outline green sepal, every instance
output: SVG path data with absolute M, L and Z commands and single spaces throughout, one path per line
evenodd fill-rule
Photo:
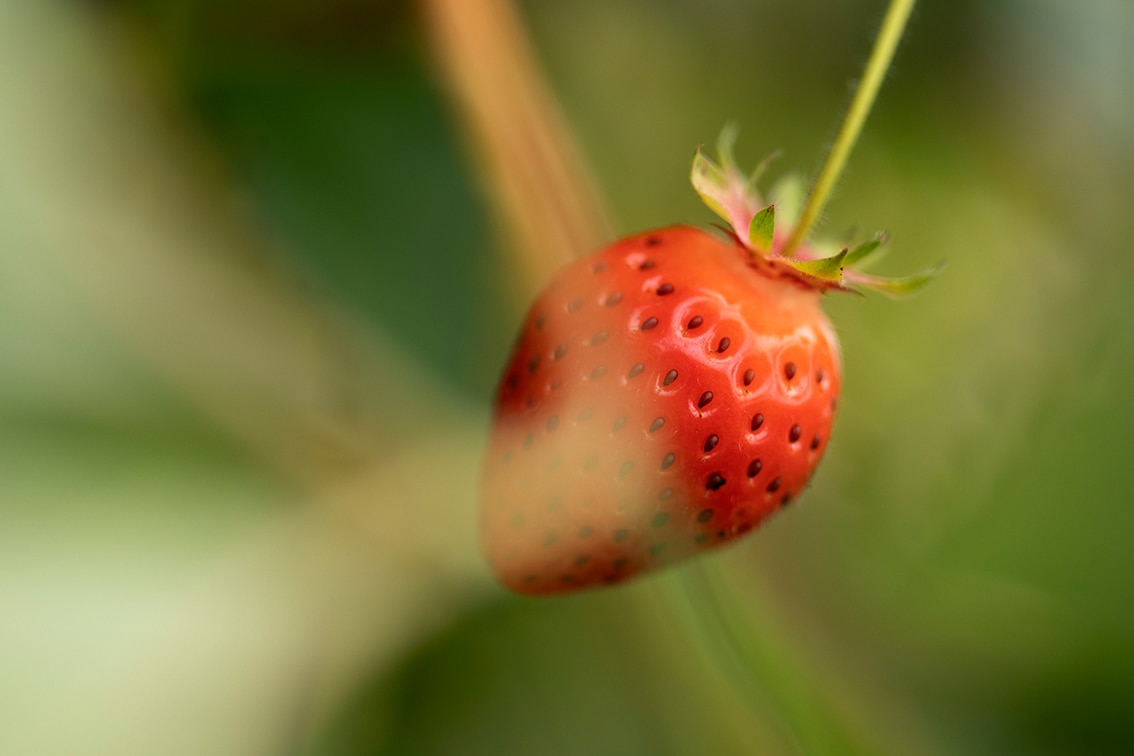
M 750 247 L 766 254 L 771 254 L 775 225 L 775 204 L 766 207 L 753 217 L 748 230 L 748 238 Z
M 844 249 L 837 254 L 826 258 L 811 260 L 800 260 L 785 258 L 777 258 L 782 262 L 803 274 L 826 282 L 839 283 L 843 282 L 843 272 L 848 250 Z
M 719 154 L 717 163 L 708 158 L 699 147 L 695 152 L 691 169 L 690 180 L 702 201 L 727 222 L 735 234 L 747 245 L 747 231 L 757 210 L 764 206 L 755 190 L 737 168 L 732 155 L 732 148 L 738 130 L 735 124 L 729 124 L 723 130 L 718 143 Z
M 877 259 L 876 254 L 887 241 L 887 235 L 883 232 L 879 232 L 870 240 L 858 245 L 849 251 L 846 258 L 846 266 L 856 266 L 869 258 L 873 257 Z
M 723 169 L 703 154 L 699 146 L 695 152 L 692 164 L 690 179 L 695 190 L 705 204 L 724 220 L 731 223 L 731 219 L 722 202 L 719 198 L 725 196 L 729 188 L 727 176 Z
M 856 272 L 849 276 L 847 283 L 854 289 L 863 289 L 879 293 L 892 298 L 902 298 L 915 294 L 932 281 L 944 266 L 943 262 L 928 270 L 910 276 L 889 278 L 870 276 Z

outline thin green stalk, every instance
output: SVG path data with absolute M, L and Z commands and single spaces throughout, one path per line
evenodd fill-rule
M 802 212 L 782 252 L 785 256 L 790 255 L 806 239 L 838 180 L 872 106 L 916 0 L 891 0 L 862 79 L 834 144 L 812 188 Z

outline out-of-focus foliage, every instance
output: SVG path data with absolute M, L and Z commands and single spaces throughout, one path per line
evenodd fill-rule
M 1134 176 L 1134 5 L 1103 0 L 922 3 L 822 229 L 832 237 L 888 230 L 892 249 L 880 272 L 905 272 L 948 260 L 944 274 L 914 301 L 829 296 L 845 350 L 845 394 L 828 457 L 801 504 L 728 553 L 614 590 L 549 601 L 517 600 L 488 585 L 474 551 L 476 466 L 495 372 L 506 356 L 515 320 L 488 201 L 436 71 L 417 8 L 396 1 L 0 0 L 0 753 L 222 754 L 1131 753 L 1134 708 L 1134 476 L 1126 430 L 1134 423 L 1134 305 L 1131 300 Z M 737 118 L 744 164 L 782 148 L 769 174 L 817 168 L 867 53 L 883 2 L 527 0 L 519 5 L 566 118 L 575 129 L 620 232 L 711 218 L 685 180 L 692 150 Z

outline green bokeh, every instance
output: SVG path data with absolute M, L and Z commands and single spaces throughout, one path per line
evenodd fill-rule
M 902 273 L 947 260 L 939 281 L 910 303 L 829 296 L 845 355 L 845 393 L 830 453 L 801 505 L 711 564 L 728 573 L 739 643 L 723 629 L 731 621 L 701 599 L 696 565 L 614 591 L 538 603 L 496 594 L 413 638 L 390 664 L 363 675 L 333 710 L 309 719 L 300 702 L 278 739 L 232 738 L 225 753 L 398 754 L 958 753 L 1117 754 L 1134 752 L 1134 549 L 1134 473 L 1128 436 L 1134 419 L 1134 305 L 1131 298 L 1134 178 L 1134 6 L 1119 2 L 926 2 L 919 7 L 894 69 L 822 226 L 832 236 L 888 229 L 893 249 L 882 271 Z M 500 240 L 413 8 L 401 2 L 121 2 L 86 3 L 59 21 L 106 33 L 156 91 L 172 132 L 189 133 L 296 276 L 411 354 L 449 394 L 483 414 L 510 341 L 511 322 L 492 249 Z M 169 385 L 148 375 L 119 340 L 89 327 L 71 289 L 46 283 L 29 327 L 3 323 L 0 340 L 15 361 L 0 368 L 0 492 L 10 516 L 4 586 L 16 607 L 35 607 L 40 577 L 67 573 L 50 550 L 36 558 L 37 536 L 131 587 L 119 599 L 162 600 L 266 516 L 295 506 L 295 494 Z M 676 222 L 709 223 L 685 177 L 693 145 L 712 142 L 725 120 L 738 119 L 743 163 L 782 148 L 772 173 L 814 170 L 837 125 L 883 9 L 883 2 L 529 1 L 520 4 L 542 62 L 622 233 Z M 39 700 L 37 714 L 66 727 L 69 675 L 29 664 L 0 701 Z M 20 223 L 9 218 L 0 232 L 12 270 L 22 270 Z M 106 604 L 92 610 L 107 634 L 126 644 Z M 152 533 L 178 533 L 179 550 L 145 546 Z M 95 636 L 79 655 L 98 671 Z M 273 674 L 269 662 L 240 674 Z

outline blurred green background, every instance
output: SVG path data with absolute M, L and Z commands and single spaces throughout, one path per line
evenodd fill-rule
M 802 504 L 732 550 L 620 589 L 539 602 L 511 597 L 488 583 L 472 542 L 476 471 L 491 390 L 518 318 L 494 251 L 503 241 L 432 56 L 419 7 L 390 0 L 0 0 L 0 754 L 672 754 L 735 753 L 1134 754 L 1134 446 L 1134 301 L 1124 289 L 1134 274 L 1134 45 L 1134 4 L 1120 0 L 923 1 L 823 226 L 832 235 L 888 229 L 893 250 L 882 271 L 905 273 L 947 259 L 947 271 L 920 297 L 899 305 L 875 298 L 827 297 L 845 347 L 845 392 L 831 449 Z M 518 5 L 552 89 L 588 160 L 619 232 L 712 219 L 685 182 L 691 150 L 737 118 L 742 163 L 784 150 L 771 172 L 817 169 L 866 57 L 884 2 L 811 0 L 526 0 Z

